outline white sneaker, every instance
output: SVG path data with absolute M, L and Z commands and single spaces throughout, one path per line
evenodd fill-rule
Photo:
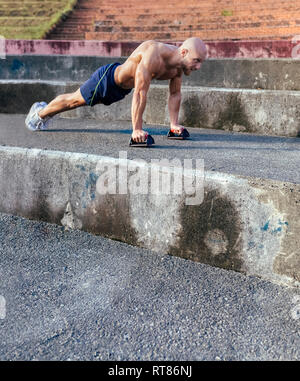
M 26 118 L 25 123 L 28 129 L 32 131 L 43 130 L 47 129 L 48 123 L 50 118 L 49 117 L 45 118 L 42 119 L 38 114 L 38 112 L 47 106 L 47 102 L 37 102 L 32 105 L 32 106 Z

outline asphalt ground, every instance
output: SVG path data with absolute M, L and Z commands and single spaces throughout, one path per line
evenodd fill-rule
M 144 128 L 155 138 L 156 146 L 149 149 L 141 148 L 130 148 L 128 145 L 132 130 L 131 122 L 106 122 L 90 119 L 71 119 L 54 117 L 48 131 L 32 132 L 26 129 L 24 122 L 26 115 L 12 114 L 0 114 L 0 145 L 24 147 L 32 147 L 44 149 L 105 155 L 118 158 L 120 151 L 127 151 L 127 159 L 143 159 L 149 162 L 153 159 L 204 159 L 205 170 L 216 171 L 246 176 L 250 176 L 296 183 L 300 183 L 300 138 L 295 138 L 264 136 L 242 133 L 235 133 L 217 130 L 190 128 L 191 139 L 186 141 L 168 140 L 166 136 L 169 129 L 165 126 L 144 125 Z
M 300 360 L 300 289 L 285 288 L 260 279 L 167 255 L 159 254 L 76 230 L 67 231 L 60 226 L 32 221 L 0 213 L 0 360 L 113 360 L 117 361 L 142 360 L 165 361 L 240 360 Z

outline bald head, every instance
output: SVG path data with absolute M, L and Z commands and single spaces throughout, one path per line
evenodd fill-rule
M 204 60 L 206 57 L 207 53 L 207 49 L 205 44 L 201 39 L 196 37 L 192 37 L 184 41 L 180 48 L 183 49 L 185 49 L 196 54 L 201 56 Z
M 182 61 L 182 68 L 185 74 L 189 75 L 191 71 L 198 70 L 200 69 L 202 62 L 206 59 L 207 55 L 207 49 L 205 43 L 201 39 L 196 37 L 192 37 L 184 41 L 183 44 L 179 47 L 179 51 Z

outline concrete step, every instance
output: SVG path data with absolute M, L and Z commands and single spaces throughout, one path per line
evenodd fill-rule
M 155 33 L 166 34 L 175 32 L 188 32 L 197 33 L 203 30 L 208 31 L 214 28 L 225 30 L 236 27 L 231 24 L 213 24 L 207 25 L 203 24 L 177 25 L 166 24 L 168 25 L 151 24 L 153 25 L 136 26 L 118 25 L 104 26 L 100 23 L 94 25 L 86 24 L 75 25 L 65 24 L 55 28 L 51 35 L 63 33 L 72 35 L 72 33 L 85 32 L 91 33 L 96 32 L 99 37 L 102 33 L 107 34 L 107 33 L 120 34 L 126 33 L 137 34 L 142 33 L 149 34 L 147 33 L 157 34 Z M 277 23 L 273 22 L 265 25 L 269 27 L 279 28 L 286 25 L 285 20 Z M 235 25 L 240 28 L 250 28 L 257 25 L 257 23 L 247 23 L 239 24 L 239 23 Z M 291 24 L 288 28 L 292 28 Z M 149 35 L 147 35 L 148 39 Z
M 204 13 L 196 9 L 193 10 L 193 12 L 188 12 L 185 10 L 178 11 L 177 9 L 173 10 L 148 13 L 140 12 L 133 12 L 129 11 L 125 13 L 121 13 L 113 10 L 89 12 L 83 12 L 76 14 L 75 13 L 70 15 L 69 18 L 79 19 L 84 17 L 87 18 L 114 19 L 119 19 L 133 18 L 141 20 L 149 18 L 158 19 L 164 18 L 170 20 L 180 18 L 178 19 L 193 18 L 199 18 L 203 20 L 211 18 L 221 18 L 225 21 L 234 18 L 243 18 L 245 21 L 249 17 L 257 20 L 264 19 L 270 20 L 276 17 L 282 17 L 286 19 L 295 19 L 295 12 L 299 12 L 299 8 L 295 10 L 283 11 L 275 11 L 274 13 L 270 13 L 270 11 L 262 11 L 259 15 L 251 14 L 249 16 L 249 12 L 245 11 L 240 12 L 231 16 L 222 16 L 221 12 L 213 11 L 208 11 Z
M 299 133 L 300 91 L 294 91 L 230 89 L 192 86 L 183 86 L 181 107 L 178 121 L 188 127 L 196 127 L 216 129 L 238 132 L 243 132 L 274 136 L 298 137 Z M 48 81 L 1 81 L 1 94 L 0 113 L 26 113 L 34 102 L 43 100 L 49 103 L 56 95 L 73 92 L 80 87 L 80 83 L 71 83 Z M 87 107 L 81 108 L 65 113 L 66 117 L 81 117 L 112 121 L 131 121 L 131 94 L 122 101 L 111 105 L 109 109 L 100 105 L 92 108 Z M 144 116 L 145 123 L 168 125 L 169 119 L 167 103 L 168 97 L 168 86 L 154 84 L 150 87 L 147 104 Z
M 132 19 L 138 22 L 146 22 L 151 20 L 155 23 L 160 22 L 167 22 L 171 23 L 175 21 L 180 21 L 183 23 L 188 23 L 195 19 L 198 22 L 213 22 L 218 21 L 231 22 L 235 20 L 247 21 L 250 20 L 254 22 L 269 21 L 280 19 L 280 18 L 289 21 L 295 20 L 294 11 L 288 12 L 275 12 L 271 14 L 268 12 L 263 12 L 258 15 L 250 15 L 245 12 L 237 15 L 224 17 L 217 13 L 213 12 L 203 15 L 203 13 L 195 11 L 192 13 L 185 13 L 173 11 L 165 14 L 163 13 L 144 14 L 140 13 L 136 14 L 130 13 L 126 14 L 108 13 L 105 14 L 101 13 L 95 13 L 83 15 L 77 15 L 73 14 L 68 17 L 66 21 L 70 20 L 78 22 L 85 20 L 113 21 L 117 22 L 119 21 L 125 24 L 130 23 Z M 300 6 L 298 11 L 300 11 Z
M 192 73 L 190 76 L 183 76 L 183 85 L 188 86 L 193 86 L 248 89 L 279 90 L 285 90 L 300 91 L 300 79 L 298 74 L 299 68 L 299 60 L 291 59 L 236 59 L 216 59 L 210 58 L 203 63 L 200 70 Z M 37 55 L 33 56 L 24 54 L 26 55 L 7 55 L 5 60 L 2 60 L 0 68 L 0 80 L 54 80 L 53 75 L 57 81 L 72 81 L 81 82 L 86 81 L 97 68 L 112 62 L 118 62 L 123 63 L 126 57 L 104 57 L 59 55 L 41 56 Z M 166 82 L 157 81 L 157 84 L 168 83 Z M 37 50 L 41 48 L 37 45 Z
M 135 41 L 131 41 L 127 42 L 117 41 L 112 42 L 108 41 L 75 40 L 69 41 L 63 40 L 59 41 L 55 40 L 10 40 L 6 39 L 4 42 L 6 55 L 7 59 L 14 54 L 17 63 L 27 59 L 27 55 L 32 55 L 33 60 L 32 65 L 35 65 L 33 61 L 42 55 L 47 55 L 47 65 L 50 60 L 52 55 L 57 58 L 58 55 L 70 56 L 70 61 L 74 57 L 85 56 L 87 60 L 94 59 L 100 60 L 109 57 L 116 59 L 119 57 L 128 57 L 141 42 Z M 293 40 L 258 40 L 216 41 L 206 41 L 206 45 L 208 50 L 208 58 L 213 59 L 231 59 L 232 61 L 241 59 L 258 60 L 271 61 L 280 59 L 283 63 L 285 58 L 297 63 L 297 41 Z M 167 42 L 176 46 L 180 46 L 183 40 L 181 40 Z M 285 79 L 285 73 L 281 72 L 280 77 Z M 39 77 L 34 73 L 34 78 L 44 78 L 43 76 Z M 5 72 L 8 66 L 3 65 Z M 85 71 L 82 66 L 79 72 Z M 291 81 L 293 83 L 298 80 L 296 75 L 296 79 Z M 18 78 L 21 73 L 17 69 Z M 28 72 L 34 72 L 27 67 Z M 25 78 L 27 74 L 23 73 L 24 77 L 20 78 Z M 87 75 L 90 73 L 87 67 Z M 43 71 L 40 66 L 38 70 Z M 267 73 L 268 76 L 273 73 Z M 290 87 L 285 89 L 294 89 Z M 61 56 L 60 59 L 65 59 Z M 59 67 L 58 72 L 61 72 Z
M 60 40 L 65 41 L 66 39 L 75 41 L 80 40 L 84 40 L 85 38 L 85 37 L 84 33 L 76 33 L 72 32 L 69 36 L 65 34 L 61 34 L 59 31 L 56 35 L 56 33 L 50 34 L 51 38 L 51 39 L 56 40 Z
M 121 15 L 116 18 L 111 15 L 107 15 L 104 17 L 73 17 L 65 21 L 65 23 L 75 25 L 79 22 L 101 23 L 105 26 L 116 25 L 132 26 L 136 25 L 137 26 L 142 22 L 143 25 L 155 25 L 174 24 L 178 25 L 197 24 L 202 23 L 208 25 L 212 23 L 224 23 L 228 24 L 245 22 L 250 23 L 258 22 L 265 23 L 265 22 L 269 23 L 281 21 L 292 22 L 296 23 L 294 20 L 290 21 L 286 14 L 284 15 L 279 12 L 277 14 L 267 15 L 263 15 L 243 16 L 235 16 L 223 18 L 222 16 L 204 17 L 200 14 L 178 14 L 170 15 L 167 19 L 165 15 L 136 15 L 138 16 L 131 15 L 131 17 Z M 294 16 L 294 13 L 290 14 Z
M 142 247 L 227 269 L 261 277 L 273 282 L 296 287 L 300 286 L 299 245 L 298 239 L 300 206 L 299 197 L 300 192 L 299 161 L 300 144 L 298 139 L 264 137 L 197 129 L 191 131 L 191 140 L 178 142 L 166 140 L 167 128 L 150 125 L 144 127 L 156 138 L 156 147 L 149 149 L 129 149 L 128 142 L 131 132 L 131 122 L 102 122 L 84 119 L 54 119 L 48 131 L 32 133 L 25 129 L 24 123 L 25 115 L 0 115 L 0 144 L 7 146 L 0 148 L 0 176 L 7 180 L 0 182 L 0 207 L 1 212 L 62 225 L 69 229 L 80 229 Z M 180 188 L 180 184 L 187 184 L 193 178 L 198 186 L 194 189 Z M 157 177 L 164 181 L 164 188 L 157 188 Z M 168 189 L 167 183 L 174 184 L 171 179 L 176 180 L 177 187 Z M 190 168 L 182 167 L 188 158 L 192 162 Z M 105 184 L 113 187 L 104 194 Z M 107 168 L 114 169 L 109 175 Z M 114 174 L 119 174 L 118 181 Z
M 300 359 L 298 306 L 299 300 L 299 290 L 280 286 L 259 279 L 166 255 L 79 231 L 67 231 L 58 225 L 33 221 L 5 214 L 0 214 L 0 260 L 1 276 L 0 295 L 1 317 L 0 334 L 1 338 L 0 357 L 2 361 L 90 361 L 101 360 L 103 372 L 108 373 L 114 361 L 143 361 L 143 372 L 152 374 L 153 361 L 291 361 Z M 192 363 L 189 367 L 174 368 L 175 372 L 189 369 L 194 378 L 200 378 L 203 364 L 199 368 Z
M 221 9 L 211 7 L 204 10 L 198 7 L 194 7 L 191 9 L 184 7 L 185 8 L 176 7 L 156 9 L 149 11 L 149 9 L 139 9 L 139 10 L 127 8 L 121 8 L 123 9 L 109 7 L 105 8 L 102 7 L 97 9 L 85 10 L 84 9 L 73 12 L 71 17 L 76 16 L 87 15 L 91 16 L 112 15 L 123 17 L 137 15 L 147 15 L 150 17 L 154 15 L 156 16 L 163 15 L 170 15 L 171 18 L 174 15 L 178 16 L 183 15 L 187 15 L 191 16 L 195 15 L 205 17 L 209 15 L 221 16 L 225 19 L 236 16 L 257 16 L 255 17 L 264 16 L 270 16 L 278 14 L 285 15 L 283 14 L 291 15 L 294 13 L 299 11 L 300 6 L 298 4 L 293 7 L 288 8 L 279 6 L 275 10 L 272 6 L 260 9 L 259 12 L 251 11 L 248 6 L 243 9 L 234 10 L 227 15 L 223 15 Z
M 60 24 L 56 27 L 58 28 L 62 26 L 70 26 L 74 27 L 82 25 L 92 25 L 94 22 L 93 18 L 92 20 L 87 18 L 82 18 L 84 19 L 76 19 L 78 20 L 68 19 L 64 20 L 63 23 Z
M 197 27 L 199 24 L 204 25 L 209 27 L 215 23 L 218 27 L 224 24 L 232 26 L 237 26 L 243 24 L 247 25 L 256 23 L 257 24 L 260 20 L 248 20 L 242 19 L 238 20 L 234 18 L 232 22 L 229 22 L 220 18 L 219 19 L 205 20 L 192 19 L 174 20 L 159 20 L 148 18 L 142 21 L 135 18 L 132 18 L 124 20 L 116 19 L 118 20 L 107 20 L 95 19 L 91 20 L 85 19 L 79 19 L 75 20 L 71 19 L 65 21 L 61 24 L 57 26 L 57 28 L 64 27 L 70 27 L 74 28 L 79 27 L 82 25 L 89 25 L 92 29 L 95 25 L 101 27 L 128 27 L 132 28 L 136 27 L 139 28 L 152 26 L 156 27 L 181 26 L 193 25 Z M 274 25 L 281 24 L 285 23 L 285 25 L 289 23 L 288 21 L 280 19 L 276 20 L 266 21 L 261 22 L 261 24 L 266 25 Z M 295 22 L 290 22 L 291 26 L 297 23 Z
M 124 32 L 115 33 L 107 32 L 103 33 L 91 32 L 86 33 L 85 39 L 90 40 L 113 41 L 144 41 L 150 39 L 165 40 L 184 40 L 194 36 L 195 32 L 204 40 L 227 40 L 238 39 L 236 40 L 251 39 L 255 40 L 260 39 L 268 39 L 270 40 L 278 38 L 292 39 L 299 31 L 299 27 L 289 28 L 290 27 L 274 28 L 270 27 L 263 30 L 257 28 L 237 29 L 228 29 L 225 31 L 217 29 L 213 30 L 209 30 L 178 32 L 175 31 L 163 33 L 155 32 L 156 33 L 146 32 L 140 32 L 136 33 Z
M 55 31 L 64 30 L 79 30 L 83 27 L 91 31 L 100 32 L 122 31 L 129 32 L 137 32 L 146 30 L 151 31 L 180 30 L 193 29 L 197 30 L 208 29 L 222 29 L 260 27 L 290 27 L 297 26 L 297 21 L 288 21 L 282 17 L 277 19 L 278 20 L 262 21 L 256 20 L 232 19 L 232 21 L 220 19 L 210 20 L 202 20 L 192 19 L 188 20 L 184 19 L 171 21 L 163 20 L 158 21 L 154 19 L 149 18 L 141 23 L 141 21 L 133 18 L 123 21 L 119 20 L 79 20 L 67 20 L 60 24 L 55 29 Z M 10 24 L 15 23 L 11 19 Z
M 88 2 L 79 4 L 74 8 L 82 10 L 86 9 L 95 11 L 101 9 L 105 10 L 110 9 L 118 9 L 120 13 L 128 9 L 141 11 L 142 10 L 146 10 L 150 13 L 155 10 L 173 9 L 177 8 L 181 10 L 188 9 L 192 10 L 196 8 L 204 12 L 205 10 L 216 9 L 216 7 L 219 11 L 226 10 L 238 11 L 246 9 L 256 11 L 264 10 L 267 9 L 272 10 L 275 8 L 280 8 L 288 10 L 295 9 L 300 5 L 296 2 L 275 0 L 272 4 L 268 1 L 261 1 L 249 4 L 249 2 L 245 1 L 235 4 L 231 2 L 224 4 L 217 2 L 213 3 L 201 2 L 198 1 L 194 2 L 186 2 L 184 3 L 180 1 L 176 2 L 144 2 L 137 2 L 131 3 L 117 2 L 109 3 L 103 2 L 97 6 L 95 2 L 92 3 Z
M 165 40 L 184 39 L 200 32 L 203 39 L 209 40 L 236 39 L 268 39 L 273 38 L 290 39 L 295 35 L 299 34 L 299 25 L 294 17 L 300 10 L 299 4 L 295 3 L 278 1 L 273 3 L 262 1 L 250 3 L 245 1 L 241 2 L 223 2 L 207 3 L 174 1 L 161 3 L 157 2 L 131 2 L 124 4 L 120 0 L 108 4 L 102 1 L 91 4 L 90 2 L 80 2 L 70 16 L 68 29 L 58 29 L 55 35 L 50 34 L 47 38 L 54 36 L 63 39 L 72 39 L 72 33 L 81 30 L 87 34 L 83 37 L 90 40 L 125 41 L 152 39 L 161 39 Z M 101 24 L 102 19 L 107 20 L 119 20 L 127 29 L 110 28 L 104 29 Z M 80 16 L 91 19 L 91 25 L 84 28 Z M 94 18 L 99 20 L 93 31 Z M 165 31 L 160 24 L 170 25 Z M 147 25 L 151 26 L 151 32 L 144 29 Z M 226 29 L 225 36 L 222 32 Z M 180 24 L 187 27 L 179 27 Z M 98 31 L 102 33 L 93 34 Z M 141 20 L 146 20 L 145 24 Z M 138 29 L 132 27 L 136 25 Z M 176 29 L 180 33 L 175 33 Z
M 298 137 L 300 132 L 298 116 L 300 111 L 300 92 L 288 91 L 254 90 L 214 88 L 196 87 L 182 87 L 182 99 L 178 122 L 188 127 L 195 127 L 217 129 L 228 131 L 251 133 L 272 136 L 283 136 Z M 145 123 L 164 125 L 169 125 L 169 118 L 167 102 L 168 98 L 168 85 L 152 85 L 149 91 L 147 104 L 144 116 Z M 111 105 L 109 114 L 104 107 L 78 109 L 67 113 L 67 117 L 78 117 L 95 118 L 101 120 L 131 120 L 131 95 L 122 102 L 122 107 L 118 104 Z
M 290 22 L 290 23 L 285 20 L 279 20 L 277 21 L 268 22 L 260 23 L 255 22 L 217 23 L 210 23 L 212 24 L 205 23 L 201 24 L 193 23 L 188 25 L 186 24 L 169 24 L 161 25 L 163 24 L 141 25 L 130 25 L 132 26 L 124 25 L 113 25 L 109 26 L 100 24 L 95 24 L 95 32 L 102 33 L 110 32 L 113 33 L 126 33 L 155 32 L 164 33 L 172 31 L 181 31 L 183 32 L 192 30 L 195 31 L 200 31 L 204 30 L 206 31 L 222 29 L 226 32 L 229 28 L 231 30 L 236 28 L 239 29 L 251 29 L 263 27 L 267 29 L 268 28 L 291 28 L 296 26 L 296 22 Z
M 69 33 L 75 32 L 75 33 L 83 27 L 84 28 L 88 28 L 89 30 L 93 30 L 93 28 L 90 23 L 84 23 L 86 22 L 80 23 L 67 23 L 63 22 L 65 23 L 60 23 L 52 28 L 49 33 L 61 33 L 62 31 L 66 31 Z

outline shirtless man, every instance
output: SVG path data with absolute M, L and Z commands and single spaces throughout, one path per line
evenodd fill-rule
M 189 75 L 192 71 L 200 69 L 202 63 L 206 58 L 207 52 L 205 44 L 198 38 L 193 37 L 188 39 L 179 47 L 154 41 L 147 41 L 138 46 L 123 64 L 116 63 L 101 67 L 74 93 L 59 95 L 47 105 L 45 102 L 38 102 L 33 105 L 25 121 L 26 126 L 33 131 L 46 129 L 49 118 L 64 111 L 87 105 L 93 106 L 100 103 L 108 105 L 124 98 L 134 88 L 131 111 L 132 115 L 132 125 L 133 129 L 131 143 L 143 143 L 147 142 L 148 134 L 142 128 L 142 117 L 146 104 L 147 94 L 152 79 L 163 80 L 169 80 L 169 91 L 168 106 L 170 117 L 170 134 L 182 137 L 190 136 L 185 128 L 177 123 L 181 100 L 181 90 L 182 74 Z

